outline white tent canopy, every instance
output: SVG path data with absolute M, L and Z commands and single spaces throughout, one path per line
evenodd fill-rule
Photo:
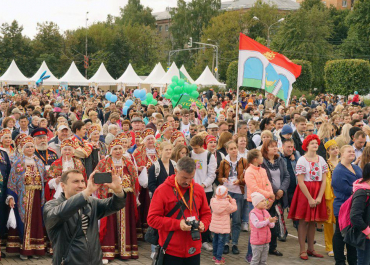
M 5 85 L 26 85 L 30 83 L 30 79 L 29 79 L 23 75 L 23 74 L 19 69 L 14 60 L 13 60 L 10 65 L 8 69 L 6 71 L 0 78 L 0 82 L 1 82 Z
M 131 64 L 129 64 L 126 70 L 123 74 L 118 80 L 117 78 L 117 83 L 121 83 L 125 86 L 139 86 L 139 84 L 143 83 L 143 81 L 136 73 L 133 68 Z
M 221 86 L 225 87 L 226 85 L 217 81 L 217 80 L 213 75 L 208 66 L 207 65 L 205 69 L 203 72 L 195 82 L 196 85 L 205 86 Z
M 180 69 L 181 72 L 185 75 L 188 80 L 189 80 L 190 84 L 193 84 L 194 82 L 194 81 L 189 74 L 183 64 Z
M 36 83 L 39 79 L 41 75 L 45 70 L 46 72 L 45 76 L 50 75 L 50 78 L 46 79 L 43 81 L 43 85 L 59 85 L 60 82 L 59 79 L 57 79 L 49 69 L 45 61 L 43 61 L 40 67 L 33 77 L 30 78 L 31 82 Z
M 88 81 L 88 82 L 97 84 L 97 86 L 110 86 L 117 85 L 118 81 L 115 80 L 109 73 L 106 69 L 103 62 L 102 62 L 97 71 Z
M 164 86 L 172 83 L 172 77 L 175 76 L 180 77 L 179 74 L 179 70 L 175 63 L 176 62 L 173 62 L 170 68 L 160 81 L 159 80 L 158 84 Z
M 154 68 L 150 74 L 143 82 L 145 84 L 155 84 L 159 83 L 159 82 L 163 77 L 166 73 L 161 64 L 162 63 L 158 63 Z
M 63 77 L 58 81 L 63 82 L 64 82 L 71 86 L 88 86 L 89 84 L 88 80 L 83 76 L 77 68 L 74 62 L 73 61 L 70 67 Z

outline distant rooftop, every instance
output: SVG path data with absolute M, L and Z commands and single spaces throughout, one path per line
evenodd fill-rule
M 151 14 L 155 17 L 155 18 L 158 22 L 158 20 L 162 20 L 171 19 L 170 10 L 170 9 L 168 6 L 165 11 L 159 12 L 155 12 Z
M 232 1 L 228 1 L 222 2 L 221 9 L 224 10 L 229 11 L 241 9 L 248 9 L 253 7 L 257 0 L 236 0 Z M 279 11 L 280 10 L 295 10 L 299 9 L 300 5 L 300 4 L 295 2 L 291 0 L 262 0 L 262 2 L 269 4 L 276 5 Z

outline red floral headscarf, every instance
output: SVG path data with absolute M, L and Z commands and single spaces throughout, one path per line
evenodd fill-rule
M 317 140 L 319 146 L 320 144 L 320 140 L 318 136 L 314 134 L 307 136 L 304 140 L 302 145 L 302 149 L 306 152 L 307 152 L 307 148 L 309 144 L 312 140 Z

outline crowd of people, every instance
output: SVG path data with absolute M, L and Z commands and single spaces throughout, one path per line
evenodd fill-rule
M 240 255 L 238 244 L 249 244 L 245 259 L 252 264 L 266 264 L 268 255 L 283 256 L 279 243 L 287 240 L 285 212 L 293 222 L 298 234 L 297 256 L 304 261 L 312 257 L 325 258 L 315 248 L 315 231 L 324 231 L 327 256 L 334 257 L 336 264 L 370 264 L 370 222 L 367 197 L 370 192 L 370 146 L 366 146 L 370 138 L 370 107 L 366 107 L 357 93 L 346 102 L 343 97 L 321 94 L 309 103 L 305 96 L 292 98 L 288 106 L 274 95 L 252 94 L 242 90 L 238 96 L 235 91 L 215 92 L 211 89 L 201 94 L 202 109 L 193 103 L 189 109 L 180 105 L 175 106 L 156 91 L 152 91 L 158 101 L 157 105 L 142 105 L 131 90 L 116 92 L 117 102 L 106 101 L 104 91 L 87 88 L 52 89 L 3 87 L 0 91 L 0 219 L 0 236 L 3 258 L 8 253 L 19 253 L 22 260 L 53 254 L 55 234 L 45 229 L 43 206 L 51 201 L 67 199 L 64 172 L 79 172 L 82 177 L 78 180 L 86 184 L 96 172 L 112 172 L 119 177 L 126 202 L 124 208 L 108 208 L 115 212 L 109 215 L 103 213 L 99 215 L 98 237 L 103 265 L 115 259 L 139 259 L 138 241 L 145 239 L 145 234 L 153 228 L 158 230 L 160 247 L 166 244 L 164 264 L 199 264 L 201 250 L 212 251 L 215 264 L 224 264 L 226 254 Z M 363 234 L 362 246 L 353 246 L 344 238 L 338 223 L 340 208 L 351 196 L 355 192 L 350 214 L 351 224 Z M 116 196 L 121 196 L 118 188 L 112 184 L 91 188 L 83 195 L 101 200 L 111 198 L 122 204 Z M 89 213 L 81 211 L 81 226 L 86 235 Z M 239 242 L 240 231 L 250 231 L 249 242 Z M 122 110 L 129 99 L 134 101 L 124 116 Z M 199 239 L 194 232 L 194 221 L 198 221 Z M 152 259 L 156 258 L 158 251 L 152 244 Z M 178 201 L 181 205 L 175 213 L 171 211 Z

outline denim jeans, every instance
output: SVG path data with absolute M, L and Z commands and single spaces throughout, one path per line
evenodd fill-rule
M 249 222 L 249 218 L 248 203 L 246 193 L 247 195 L 247 186 L 245 186 L 244 195 L 243 207 L 242 212 L 242 222 L 248 223 Z
M 250 238 L 249 236 L 248 245 L 248 250 L 247 255 L 251 255 L 251 256 L 253 255 L 252 250 L 252 248 L 250 242 Z M 252 203 L 253 202 L 248 202 L 248 215 L 254 208 L 254 207 Z
M 241 227 L 241 222 L 244 199 L 244 195 L 231 192 L 229 192 L 229 195 L 236 200 L 237 207 L 237 211 L 231 214 L 232 222 L 231 231 L 231 235 L 232 245 L 238 245 L 238 240 L 240 235 Z M 229 242 L 230 237 L 229 233 L 226 239 L 226 242 Z
M 365 243 L 365 250 L 360 250 L 362 249 L 357 248 L 357 265 L 370 265 L 370 240 L 366 240 Z
M 216 257 L 217 260 L 221 260 L 224 248 L 224 247 L 228 234 L 220 234 L 214 233 L 213 238 L 213 256 Z

